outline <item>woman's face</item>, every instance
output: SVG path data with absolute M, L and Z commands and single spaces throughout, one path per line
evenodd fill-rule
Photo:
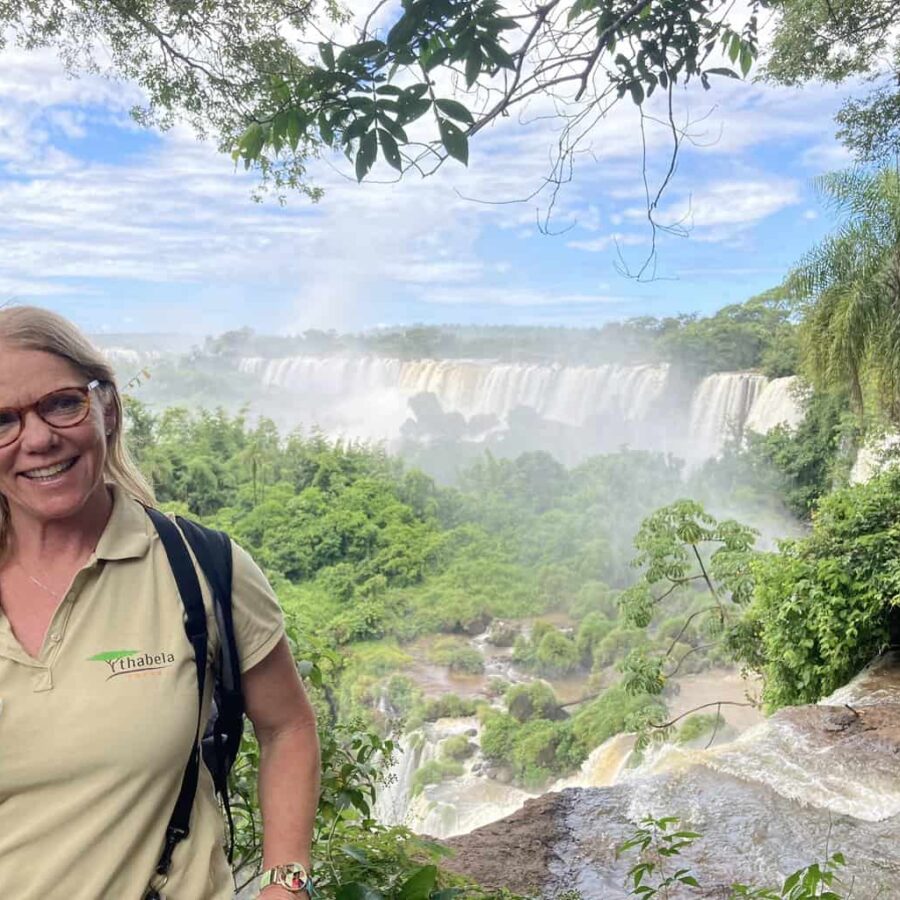
M 62 429 L 49 426 L 32 410 L 26 413 L 22 432 L 12 444 L 0 448 L 0 492 L 7 498 L 13 518 L 25 517 L 41 522 L 77 516 L 91 500 L 102 496 L 107 431 L 115 422 L 104 412 L 100 397 L 93 391 L 90 412 L 84 421 L 76 426 Z M 27 406 L 45 394 L 64 387 L 86 386 L 88 379 L 63 358 L 44 352 L 0 345 L 0 408 Z M 46 470 L 55 468 L 64 463 L 66 469 L 49 474 Z

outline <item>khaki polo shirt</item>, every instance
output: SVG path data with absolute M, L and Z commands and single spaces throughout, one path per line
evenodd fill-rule
M 115 489 L 113 512 L 94 554 L 79 573 L 54 616 L 38 658 L 29 657 L 14 638 L 7 619 L 0 612 L 0 899 L 5 900 L 140 900 L 156 864 L 196 730 L 198 697 L 192 648 L 183 629 L 183 607 L 163 547 L 142 506 Z M 234 888 L 223 848 L 224 828 L 208 771 L 203 767 L 192 814 L 191 835 L 176 848 L 165 900 L 231 900 Z M 258 663 L 273 649 L 284 631 L 277 600 L 262 573 L 245 552 L 235 546 L 233 592 L 235 631 L 244 671 Z M 205 581 L 201 576 L 208 616 L 211 661 L 215 654 L 217 637 Z M 206 710 L 212 688 L 212 675 L 206 678 Z

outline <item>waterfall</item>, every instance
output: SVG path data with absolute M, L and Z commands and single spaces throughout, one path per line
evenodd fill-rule
M 394 439 L 408 415 L 407 399 L 421 393 L 434 393 L 445 412 L 456 412 L 468 419 L 489 414 L 503 422 L 516 407 L 529 407 L 544 419 L 579 428 L 593 422 L 603 423 L 610 447 L 624 444 L 649 449 L 675 445 L 690 460 L 701 460 L 717 455 L 730 435 L 740 436 L 747 427 L 763 433 L 782 422 L 794 428 L 804 414 L 796 398 L 797 378 L 791 377 L 769 380 L 764 376 L 745 372 L 719 373 L 708 376 L 695 388 L 687 414 L 688 428 L 685 434 L 682 417 L 666 403 L 670 372 L 668 365 L 630 365 L 568 366 L 556 364 L 501 363 L 485 360 L 447 359 L 404 360 L 371 356 L 299 356 L 275 359 L 243 358 L 238 363 L 241 372 L 259 380 L 264 386 L 290 392 L 295 414 L 308 424 L 313 422 L 329 432 L 376 439 Z
M 804 415 L 795 376 L 770 380 L 761 375 L 742 372 L 717 373 L 704 378 L 689 395 L 683 393 L 683 380 L 665 364 L 566 365 L 555 363 L 500 362 L 484 359 L 404 359 L 365 355 L 306 355 L 276 358 L 244 357 L 230 363 L 226 357 L 214 364 L 236 365 L 240 374 L 261 385 L 261 410 L 277 409 L 280 423 L 289 426 L 316 427 L 331 437 L 392 442 L 398 440 L 411 415 L 409 400 L 418 394 L 433 393 L 445 414 L 457 414 L 472 424 L 461 439 L 476 442 L 525 425 L 510 424 L 513 411 L 526 407 L 550 425 L 541 446 L 571 462 L 599 452 L 611 452 L 621 447 L 672 452 L 694 463 L 719 455 L 729 435 L 739 437 L 748 430 L 764 433 L 781 422 L 795 428 Z M 112 364 L 128 377 L 138 368 L 162 357 L 160 353 L 112 346 L 105 351 Z
M 798 397 L 800 383 L 797 376 L 787 376 L 769 381 L 759 393 L 752 405 L 746 419 L 745 429 L 763 434 L 780 425 L 784 425 L 791 429 L 795 428 L 802 422 L 804 415 L 804 408 Z
M 430 736 L 425 729 L 418 729 L 402 736 L 396 751 L 396 759 L 390 773 L 389 780 L 378 792 L 374 809 L 375 817 L 384 824 L 402 824 L 405 820 L 412 795 L 414 774 L 423 765 L 436 757 L 439 743 Z
M 414 792 L 414 773 L 428 762 L 441 758 L 441 745 L 447 738 L 466 734 L 477 748 L 481 726 L 475 717 L 440 719 L 402 737 L 388 783 L 378 792 L 374 812 L 379 821 L 389 825 L 402 824 L 417 832 L 443 838 L 467 832 L 503 817 L 521 807 L 530 794 L 520 789 L 479 775 L 480 762 L 478 753 L 465 762 L 462 774 L 434 784 L 425 785 L 418 793 Z
M 124 368 L 128 369 L 145 365 L 160 358 L 161 354 L 155 351 L 139 351 L 131 348 L 117 347 L 102 347 L 101 352 L 113 368 L 118 369 Z
M 900 451 L 900 434 L 894 434 L 886 435 L 866 443 L 859 450 L 855 461 L 850 473 L 849 479 L 852 484 L 858 484 L 867 482 L 886 467 L 897 464 L 897 458 Z
M 779 886 L 789 874 L 840 851 L 844 859 L 833 888 L 839 896 L 898 898 L 897 879 L 900 872 L 900 781 L 896 771 L 900 748 L 900 652 L 885 655 L 844 688 L 817 705 L 782 709 L 738 740 L 707 751 L 667 746 L 646 752 L 642 765 L 618 775 L 613 785 L 549 793 L 517 814 L 448 843 L 456 854 L 453 870 L 487 884 L 520 887 L 515 875 L 529 865 L 528 876 L 546 899 L 577 891 L 579 896 L 612 900 L 630 898 L 637 853 L 620 853 L 621 842 L 631 839 L 645 817 L 676 817 L 680 829 L 697 833 L 696 841 L 684 841 L 673 864 L 692 874 L 701 888 L 690 896 L 733 896 L 732 884 Z
M 740 439 L 754 403 L 768 382 L 765 376 L 742 372 L 714 374 L 706 377 L 695 391 L 690 404 L 687 457 L 700 461 L 719 455 L 729 437 Z
M 771 789 L 780 796 L 804 807 L 811 807 L 869 822 L 879 822 L 900 814 L 900 786 L 896 758 L 889 752 L 856 756 L 831 747 L 822 740 L 820 720 L 836 709 L 839 716 L 856 717 L 858 709 L 900 704 L 900 680 L 893 657 L 885 656 L 866 669 L 851 682 L 814 706 L 787 708 L 745 732 L 733 741 L 708 749 L 689 749 L 668 744 L 649 754 L 643 764 L 627 774 L 626 781 L 641 784 L 654 775 L 680 771 L 692 765 Z M 848 725 L 836 721 L 833 730 L 837 735 Z
M 239 360 L 240 371 L 259 379 L 263 385 L 302 392 L 297 401 L 307 403 L 313 398 L 327 399 L 331 402 L 356 398 L 355 409 L 362 408 L 366 397 L 381 396 L 381 406 L 393 394 L 392 408 L 405 408 L 406 399 L 426 391 L 436 395 L 445 411 L 457 411 L 467 418 L 488 414 L 503 419 L 518 406 L 530 407 L 543 417 L 578 427 L 593 417 L 606 415 L 633 422 L 646 420 L 666 388 L 668 372 L 667 365 L 605 365 L 592 367 L 515 363 L 496 363 L 486 360 L 429 359 L 405 360 L 369 356 L 361 357 L 293 357 L 278 359 L 246 358 Z
M 624 772 L 634 749 L 635 735 L 630 733 L 622 733 L 613 736 L 591 752 L 575 775 L 555 782 L 548 790 L 557 791 L 570 787 L 602 787 L 615 784 Z
M 406 824 L 415 832 L 441 838 L 467 833 L 486 824 L 497 821 L 521 808 L 525 801 L 535 796 L 515 787 L 488 780 L 468 772 L 461 777 L 428 787 L 411 802 Z

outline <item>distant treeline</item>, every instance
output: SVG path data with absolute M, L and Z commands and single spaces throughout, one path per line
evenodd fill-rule
M 210 355 L 279 357 L 306 354 L 364 353 L 404 359 L 427 358 L 472 358 L 522 362 L 591 365 L 611 363 L 672 362 L 700 373 L 756 369 L 772 377 L 791 374 L 797 370 L 798 346 L 797 328 L 788 305 L 779 293 L 772 291 L 742 303 L 725 307 L 712 316 L 684 315 L 662 318 L 640 317 L 595 328 L 423 325 L 344 335 L 335 331 L 310 330 L 295 336 L 261 335 L 246 327 L 205 341 L 204 351 Z

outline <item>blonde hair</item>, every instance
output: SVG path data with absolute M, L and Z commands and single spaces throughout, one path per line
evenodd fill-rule
M 28 306 L 18 306 L 0 309 L 0 343 L 14 348 L 42 351 L 64 359 L 89 380 L 97 379 L 103 386 L 102 394 L 104 401 L 113 403 L 116 414 L 114 427 L 107 438 L 107 451 L 103 475 L 105 479 L 119 485 L 125 493 L 148 505 L 155 505 L 153 489 L 133 461 L 123 439 L 123 407 L 113 370 L 100 351 L 94 347 L 78 328 L 62 316 L 44 309 Z M 0 493 L 0 554 L 4 551 L 8 542 L 9 510 L 6 498 Z

